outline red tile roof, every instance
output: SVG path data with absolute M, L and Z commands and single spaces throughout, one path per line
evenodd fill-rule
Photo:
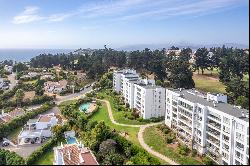
M 59 152 L 62 153 L 65 166 L 66 165 L 99 165 L 97 161 L 96 160 L 95 156 L 91 153 L 91 151 L 86 148 L 81 148 L 77 145 L 73 144 L 75 145 L 66 145 L 61 149 L 59 149 Z

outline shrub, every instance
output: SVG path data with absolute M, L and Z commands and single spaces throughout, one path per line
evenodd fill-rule
M 214 164 L 212 160 L 207 156 L 205 156 L 205 158 L 204 156 L 202 160 L 205 165 L 213 165 Z
M 195 149 L 193 149 L 191 153 L 192 157 L 195 157 L 197 154 L 197 150 Z
M 7 150 L 1 149 L 0 150 L 0 165 L 24 165 L 25 163 L 24 159 L 18 155 L 14 152 L 11 152 Z
M 177 147 L 177 151 L 179 154 L 185 156 L 183 155 L 188 155 L 189 151 L 190 151 L 188 147 L 185 145 L 180 144 L 178 148 Z

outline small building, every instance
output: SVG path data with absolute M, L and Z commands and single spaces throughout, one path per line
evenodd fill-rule
M 43 138 L 47 138 L 52 136 L 52 133 L 51 128 L 57 124 L 58 123 L 58 119 L 56 117 L 54 113 L 50 113 L 52 114 L 40 115 L 38 119 L 30 119 L 24 127 L 18 136 L 18 145 L 29 144 L 33 139 L 34 143 L 41 143 Z
M 3 112 L 5 111 L 3 109 L 0 115 L 0 119 L 2 123 L 7 123 L 11 121 L 11 120 L 24 114 L 26 112 L 21 108 L 15 108 L 14 110 L 7 113 Z
M 41 76 L 40 79 L 43 80 L 51 80 L 55 78 L 52 74 L 45 74 Z
M 14 72 L 13 71 L 13 66 L 5 65 L 4 67 L 4 71 L 5 70 L 10 73 Z
M 66 80 L 62 80 L 58 82 L 56 82 L 48 81 L 44 83 L 44 88 L 46 92 L 53 93 L 59 93 L 66 89 L 67 87 L 68 81 Z
M 67 145 L 60 144 L 62 145 L 54 148 L 53 147 L 54 153 L 54 160 L 53 165 L 99 165 L 96 159 L 96 158 L 90 149 L 85 147 L 81 144 L 65 144 Z

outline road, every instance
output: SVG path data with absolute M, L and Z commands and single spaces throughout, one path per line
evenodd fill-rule
M 105 100 L 99 100 L 98 98 L 98 100 L 106 103 L 108 109 L 109 117 L 112 123 L 116 125 L 130 127 L 139 127 L 140 129 L 138 134 L 137 137 L 141 145 L 146 151 L 155 156 L 163 160 L 172 165 L 181 165 L 168 158 L 168 157 L 161 154 L 157 152 L 152 149 L 144 142 L 143 135 L 144 130 L 148 127 L 161 124 L 163 122 L 154 123 L 143 125 L 136 125 L 122 124 L 115 121 L 112 113 L 112 109 L 110 104 L 109 101 Z
M 87 93 L 92 91 L 92 86 L 91 86 L 87 88 L 86 88 L 83 90 L 77 93 L 72 94 L 65 96 L 56 96 L 55 103 L 58 105 L 63 102 L 69 100 L 71 100 L 79 98 L 83 96 Z
M 8 80 L 10 81 L 9 90 L 11 90 L 16 86 L 17 82 L 16 78 L 15 80 L 16 74 L 17 73 L 13 73 L 9 75 L 8 76 Z

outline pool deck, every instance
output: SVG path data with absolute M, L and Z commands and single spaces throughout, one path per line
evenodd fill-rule
M 89 102 L 89 107 L 85 112 L 82 110 L 80 109 L 82 108 L 79 108 L 80 110 L 81 111 L 85 113 L 90 113 L 94 111 L 96 109 L 97 105 L 96 103 L 91 102 L 90 104 Z

